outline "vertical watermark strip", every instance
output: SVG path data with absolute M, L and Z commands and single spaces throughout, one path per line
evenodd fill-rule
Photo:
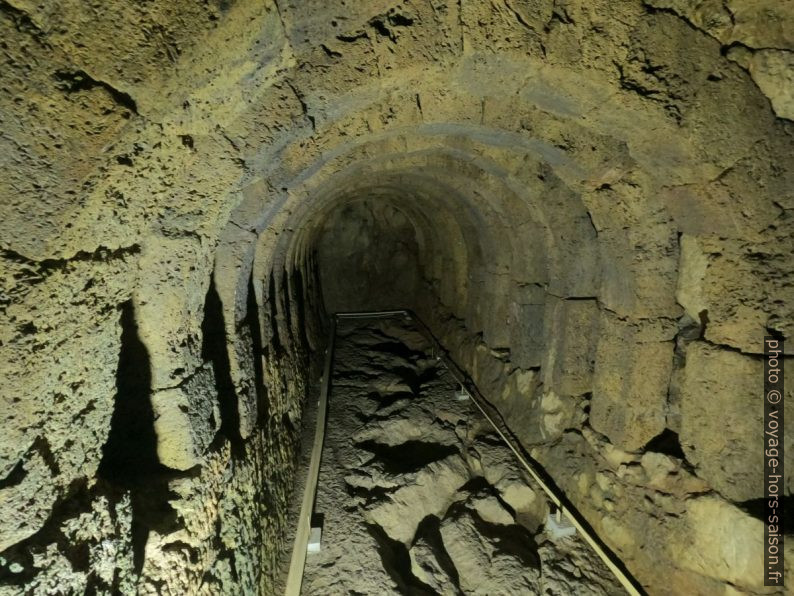
M 765 481 L 764 492 L 766 502 L 764 566 L 765 570 L 764 585 L 782 587 L 784 566 L 783 551 L 783 527 L 784 513 L 783 508 L 784 466 L 784 373 L 783 340 L 772 337 L 764 337 L 764 476 Z

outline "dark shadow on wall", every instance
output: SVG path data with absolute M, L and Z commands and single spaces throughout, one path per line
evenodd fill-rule
M 270 275 L 268 285 L 268 302 L 270 313 L 270 324 L 272 335 L 270 342 L 273 350 L 272 355 L 277 358 L 285 354 L 285 347 L 280 336 L 278 321 L 278 312 L 276 302 L 277 301 L 275 285 L 275 275 Z
M 661 433 L 650 440 L 644 448 L 644 451 L 649 451 L 663 454 L 683 460 L 690 467 L 680 442 L 678 433 L 666 428 Z
M 256 299 L 254 288 L 253 276 L 249 280 L 245 323 L 249 329 L 252 347 L 255 385 L 254 389 L 257 400 L 257 411 L 259 425 L 269 416 L 270 412 L 267 388 L 265 382 L 262 358 L 264 353 L 261 330 L 259 320 L 259 308 Z
M 220 433 L 228 439 L 231 445 L 233 455 L 238 458 L 243 456 L 243 442 L 240 432 L 240 420 L 236 392 L 231 377 L 229 356 L 227 350 L 227 345 L 222 304 L 212 278 L 205 299 L 202 327 L 203 342 L 202 347 L 202 358 L 212 363 L 215 380 L 221 418 Z
M 154 428 L 154 415 L 150 398 L 151 386 L 151 376 L 148 352 L 139 338 L 132 303 L 127 301 L 122 307 L 120 322 L 122 328 L 120 353 L 116 379 L 116 396 L 109 437 L 103 448 L 103 456 L 99 469 L 100 476 L 117 484 L 127 485 L 141 477 L 152 473 L 159 465 L 157 454 L 157 439 Z
M 786 495 L 778 498 L 778 508 L 776 512 L 778 516 L 782 518 L 779 524 L 780 532 L 786 536 L 786 540 L 794 540 L 794 499 L 794 495 Z M 740 509 L 757 519 L 765 522 L 773 512 L 767 510 L 768 498 L 759 498 L 741 502 L 736 504 Z
M 151 401 L 151 375 L 149 355 L 139 336 L 132 301 L 127 301 L 121 307 L 121 343 L 116 379 L 116 395 L 108 439 L 103 447 L 103 453 L 98 472 L 99 477 L 113 486 L 130 491 L 132 514 L 132 540 L 135 571 L 140 574 L 144 561 L 144 551 L 150 529 L 166 530 L 175 526 L 176 514 L 169 504 L 168 481 L 174 472 L 160 463 L 157 454 L 157 438 L 154 426 L 154 413 Z
M 321 343 L 323 338 L 328 334 L 328 323 L 329 315 L 325 307 L 323 288 L 318 263 L 318 258 L 317 251 L 313 251 L 309 263 L 309 278 L 312 284 L 311 289 L 307 287 L 306 304 L 311 308 L 314 321 L 318 326 L 316 333 L 320 335 L 313 338 L 316 342 Z
M 281 280 L 280 295 L 282 303 L 282 310 L 285 322 L 284 325 L 289 344 L 293 349 L 296 345 L 296 338 L 294 334 L 293 320 L 292 319 L 293 315 L 291 305 L 292 295 L 289 283 L 289 277 L 286 271 L 282 271 L 281 276 Z
M 300 332 L 300 337 L 301 345 L 307 347 L 311 345 L 307 332 L 307 328 L 306 298 L 305 294 L 307 287 L 300 269 L 296 268 L 292 270 L 292 283 L 294 290 L 295 296 L 296 316 L 298 328 Z

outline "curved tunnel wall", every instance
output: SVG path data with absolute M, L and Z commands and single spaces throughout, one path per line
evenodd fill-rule
M 0 97 L 9 117 L 2 205 L 4 433 L 0 446 L 1 541 L 0 582 L 12 589 L 119 589 L 144 592 L 271 591 L 282 541 L 304 399 L 313 378 L 310 355 L 322 352 L 326 312 L 363 297 L 415 309 L 506 418 L 511 429 L 649 592 L 760 591 L 760 449 L 750 440 L 759 426 L 760 337 L 770 333 L 791 339 L 792 137 L 784 74 L 792 42 L 749 3 L 736 2 L 732 20 L 712 5 L 692 9 L 629 1 L 487 5 L 480 3 L 311 3 L 301 6 L 243 3 L 125 7 L 117 3 L 60 11 L 58 32 L 47 6 L 0 7 L 3 37 L 15 59 Z M 397 297 L 398 280 L 378 258 L 362 283 L 322 291 L 369 242 L 366 230 L 385 234 L 418 273 L 405 277 L 413 290 Z M 131 435 L 118 421 L 130 395 L 143 395 L 149 441 L 125 446 L 144 451 L 152 466 L 143 479 L 107 454 Z M 346 209 L 366 206 L 359 245 L 333 241 Z M 144 381 L 126 383 L 132 360 Z M 165 49 L 142 29 L 164 31 Z
M 605 472 L 590 468 L 598 488 L 591 488 L 581 467 L 592 451 L 607 451 L 621 470 L 640 465 L 647 480 L 654 465 L 681 462 L 663 474 L 666 491 L 697 494 L 706 487 L 700 478 L 722 476 L 715 452 L 704 455 L 698 476 L 688 473 L 691 459 L 700 458 L 695 419 L 687 420 L 680 401 L 681 366 L 688 344 L 706 330 L 700 312 L 680 309 L 687 292 L 676 273 L 686 264 L 685 243 L 671 216 L 658 206 L 641 171 L 616 184 L 609 171 L 591 181 L 579 165 L 564 159 L 557 169 L 548 163 L 549 147 L 541 144 L 523 153 L 520 146 L 504 150 L 503 133 L 473 125 L 466 136 L 460 126 L 451 141 L 435 130 L 417 142 L 421 151 L 390 153 L 388 140 L 374 142 L 387 150 L 361 150 L 372 157 L 336 171 L 289 221 L 301 230 L 294 242 L 308 252 L 331 248 L 326 267 L 344 261 L 331 234 L 323 244 L 329 220 L 351 200 L 392 202 L 411 217 L 417 239 L 415 259 L 423 279 L 418 295 L 403 294 L 369 271 L 359 272 L 385 297 L 370 302 L 371 307 L 411 307 L 422 315 L 489 396 L 493 397 L 514 432 L 546 466 L 559 470 L 567 494 L 579 495 L 582 510 L 614 507 L 613 499 L 637 499 L 640 493 L 610 485 Z M 615 537 L 632 524 L 660 537 L 655 556 L 669 546 L 670 537 L 689 532 L 690 520 L 657 524 L 635 509 L 626 520 L 607 514 L 593 524 L 601 534 Z M 718 482 L 729 491 L 737 490 L 746 472 L 738 465 Z M 624 559 L 635 543 L 626 533 L 626 544 L 610 543 Z M 361 309 L 360 291 L 351 291 L 347 305 Z M 703 498 L 696 506 L 723 508 L 722 503 Z M 680 576 L 681 586 L 693 581 L 689 570 Z M 358 246 L 364 250 L 379 239 L 372 236 Z M 346 233 L 357 227 L 355 219 L 348 219 Z M 520 170 L 502 167 L 520 160 Z M 391 232 L 399 236 L 407 231 L 396 226 Z M 403 133 L 397 133 L 398 142 L 407 144 Z M 573 182 L 566 185 L 557 170 Z M 598 148 L 590 144 L 588 158 Z

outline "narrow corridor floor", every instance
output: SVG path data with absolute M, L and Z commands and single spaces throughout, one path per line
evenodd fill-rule
M 431 345 L 407 320 L 398 318 L 379 321 L 340 321 L 336 340 L 328 418 L 315 510 L 323 518 L 322 550 L 307 555 L 302 594 L 315 595 L 455 594 L 502 595 L 545 594 L 618 594 L 625 593 L 598 557 L 578 534 L 552 540 L 543 527 L 550 507 L 544 493 L 523 473 L 513 455 L 470 400 L 456 400 L 457 383 L 432 352 Z

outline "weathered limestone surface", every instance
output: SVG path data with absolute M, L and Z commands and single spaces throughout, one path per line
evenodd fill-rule
M 620 319 L 608 313 L 603 313 L 601 320 L 599 342 L 595 352 L 596 359 L 590 422 L 595 430 L 607 436 L 614 445 L 625 450 L 632 451 L 639 449 L 664 430 L 666 425 L 668 386 L 673 363 L 672 331 L 665 322 L 655 326 L 646 321 L 634 323 Z
M 761 593 L 757 532 L 757 432 L 762 337 L 785 337 L 790 369 L 794 330 L 792 275 L 794 194 L 791 5 L 768 0 L 693 3 L 675 0 L 457 2 L 231 1 L 145 3 L 7 0 L 0 9 L 0 385 L 0 592 L 271 593 L 284 540 L 304 398 L 324 343 L 324 310 L 398 306 L 415 310 L 500 411 L 509 426 L 649 593 Z M 411 560 L 439 583 L 444 576 L 420 547 Z M 530 497 L 506 486 L 502 497 L 536 516 Z M 466 533 L 466 515 L 453 531 Z
M 758 406 L 758 396 L 763 394 L 763 364 L 761 360 L 699 342 L 695 342 L 687 348 L 687 363 L 681 388 L 681 443 L 689 461 L 694 465 L 699 475 L 721 494 L 735 502 L 742 502 L 763 497 L 763 437 L 755 431 L 762 425 L 763 409 Z M 787 419 L 781 433 L 785 447 L 794 447 L 792 436 L 794 424 Z M 786 389 L 785 397 L 792 395 L 791 389 Z
M 733 0 L 726 2 L 710 2 L 692 3 L 679 0 L 652 0 L 647 3 L 658 8 L 670 9 L 684 17 L 696 27 L 714 37 L 728 49 L 727 55 L 747 69 L 764 94 L 768 96 L 776 114 L 783 118 L 794 119 L 794 96 L 792 92 L 792 78 L 794 74 L 794 17 L 786 4 L 770 0 Z

